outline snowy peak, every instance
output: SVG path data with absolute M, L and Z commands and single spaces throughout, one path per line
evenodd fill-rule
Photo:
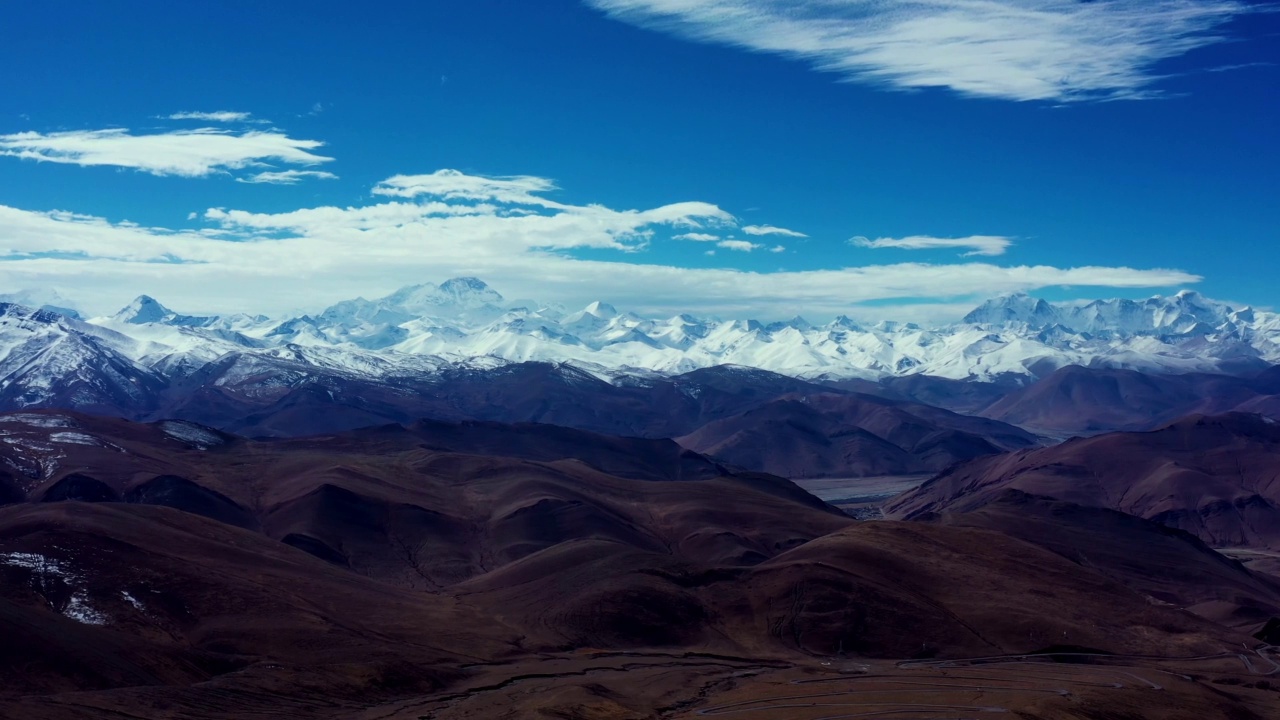
M 1154 297 L 1139 301 L 1124 299 L 1097 300 L 1079 307 L 1059 306 L 1020 293 L 991 299 L 965 316 L 964 323 L 1008 327 L 1023 325 L 1038 331 L 1057 327 L 1059 332 L 1084 333 L 1114 337 L 1161 336 L 1205 334 L 1239 317 L 1252 317 L 1250 313 L 1240 316 L 1231 306 L 1208 299 L 1193 291 L 1184 290 L 1171 297 Z
M 503 297 L 478 278 L 463 277 L 450 279 L 438 286 L 431 283 L 409 286 L 400 289 L 380 301 L 382 304 L 412 309 L 440 306 L 479 307 L 487 304 L 498 305 L 503 303 Z
M 462 277 L 448 280 L 441 284 L 438 289 L 440 295 L 454 304 L 469 307 L 475 307 L 487 304 L 497 305 L 503 303 L 505 298 L 476 277 Z
M 160 324 L 181 327 L 204 327 L 217 321 L 217 317 L 192 316 L 175 313 L 150 296 L 142 294 L 127 306 L 116 313 L 112 318 L 117 322 L 131 325 Z
M 586 306 L 583 310 L 568 315 L 561 319 L 560 324 L 574 332 L 585 332 L 602 331 L 613 325 L 620 316 L 617 310 L 609 304 L 596 301 Z
M 460 330 L 475 331 L 503 316 L 505 310 L 503 297 L 477 278 L 455 278 L 438 285 L 427 283 L 403 287 L 387 296 L 373 301 L 360 298 L 339 302 L 326 309 L 313 320 L 307 318 L 314 330 L 338 343 L 350 343 L 366 349 L 381 350 L 408 343 L 407 347 L 420 349 L 424 346 L 412 337 L 413 328 L 432 328 L 437 330 L 444 326 Z
M 1234 312 L 1233 308 L 1225 304 L 1210 300 L 1194 291 L 1184 290 L 1167 300 L 1164 306 L 1157 310 L 1156 327 L 1170 327 L 1182 332 L 1190 331 L 1193 327 L 1200 324 L 1215 327 L 1227 321 Z
M 480 279 L 465 277 L 447 280 L 439 286 L 429 283 L 405 287 L 376 302 L 379 307 L 408 314 L 417 317 L 462 310 L 472 310 L 490 308 L 501 308 L 505 299 Z
M 767 325 L 766 330 L 771 333 L 779 332 L 789 328 L 802 332 L 806 332 L 814 329 L 814 326 L 801 316 L 797 315 L 789 320 L 771 323 Z
M 1034 298 L 1024 293 L 1016 293 L 989 300 L 965 316 L 963 322 L 971 324 L 1005 325 L 1019 323 L 1039 329 L 1061 322 L 1062 314 L 1058 309 L 1041 299 Z
M 864 330 L 861 324 L 845 315 L 841 314 L 828 326 L 832 329 L 837 329 L 859 331 Z
M 149 295 L 141 295 L 114 315 L 113 318 L 118 321 L 130 324 L 140 324 L 161 322 L 167 317 L 175 314 Z
M 582 312 L 602 319 L 611 319 L 615 317 L 619 314 L 615 307 L 609 304 L 598 301 L 589 304 Z

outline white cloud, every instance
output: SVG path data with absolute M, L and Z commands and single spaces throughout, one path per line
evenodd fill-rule
M 1150 97 L 1154 63 L 1221 40 L 1211 32 L 1232 18 L 1252 11 L 1249 4 L 1235 0 L 1108 0 L 1100 3 L 1073 0 L 794 0 L 584 0 L 613 17 L 641 26 L 676 33 L 696 40 L 714 42 L 806 60 L 819 69 L 840 74 L 849 79 L 901 88 L 946 87 L 966 95 L 1009 99 L 1062 101 Z
M 416 198 L 422 196 L 438 197 L 445 200 L 494 201 L 554 208 L 566 207 L 538 195 L 559 189 L 551 180 L 530 176 L 488 177 L 468 175 L 456 170 L 443 169 L 430 174 L 414 175 L 397 175 L 381 182 L 371 191 L 377 195 L 405 198 Z
M 717 247 L 740 252 L 750 252 L 763 246 L 758 244 L 743 240 L 732 239 L 717 241 Z
M 252 118 L 251 114 L 247 112 L 224 111 L 206 112 L 192 112 L 188 111 L 175 113 L 168 115 L 163 119 L 178 120 L 194 120 L 225 123 L 246 122 L 262 123 L 267 121 Z
M 211 128 L 203 128 L 133 136 L 127 129 L 88 130 L 51 133 L 25 132 L 0 136 L 0 155 L 40 161 L 88 166 L 112 166 L 130 168 L 161 176 L 201 177 L 247 167 L 263 166 L 266 159 L 296 165 L 313 165 L 333 160 L 310 152 L 323 145 L 321 141 L 293 139 L 277 131 L 260 131 L 237 133 Z
M 510 187 L 508 180 L 439 172 L 437 177 L 452 178 L 415 197 L 349 207 L 313 207 L 278 213 L 258 213 L 232 208 L 206 210 L 203 228 L 169 230 L 63 211 L 38 212 L 0 205 L 0 287 L 74 287 L 71 299 L 92 313 L 113 311 L 143 291 L 175 307 L 214 312 L 285 312 L 304 305 L 317 308 L 345 298 L 381 296 L 400 286 L 462 275 L 480 276 L 506 295 L 581 306 L 600 297 L 640 312 L 690 311 L 729 316 L 785 316 L 801 306 L 806 314 L 834 316 L 864 302 L 900 299 L 942 301 L 1049 287 L 1174 288 L 1199 281 L 1197 276 L 1177 270 L 1112 267 L 1001 266 L 975 262 L 944 264 L 908 263 L 800 271 L 753 272 L 724 268 L 686 268 L 627 260 L 580 259 L 569 252 L 589 247 L 636 251 L 652 243 L 658 229 L 726 223 L 733 216 L 706 202 L 681 202 L 650 209 L 618 210 L 596 205 L 555 204 L 550 208 L 530 187 L 555 187 L 548 181 L 530 177 Z M 495 200 L 499 196 L 521 198 L 521 204 Z M 387 182 L 384 187 L 422 186 Z
M 925 236 L 912 236 L 903 238 L 881 238 L 873 240 L 863 237 L 852 238 L 850 242 L 856 246 L 874 249 L 926 250 L 931 249 L 971 249 L 963 256 L 998 256 L 1003 254 L 1012 243 L 1010 238 L 999 236 L 972 236 L 960 238 L 940 238 Z
M 781 253 L 786 251 L 786 247 L 781 245 L 776 245 L 770 249 L 770 252 L 775 253 Z
M 255 174 L 245 178 L 237 178 L 238 182 L 257 184 L 257 183 L 280 184 L 292 185 L 303 179 L 335 179 L 339 177 L 331 172 L 318 171 L 284 170 L 286 171 L 267 171 Z
M 885 320 L 916 323 L 928 327 L 935 327 L 944 324 L 958 322 L 986 297 L 950 303 L 917 302 L 864 305 L 856 305 L 849 308 L 844 314 L 859 322 L 873 324 Z
M 691 232 L 673 236 L 673 239 L 700 242 L 714 242 L 720 240 L 719 236 L 707 233 Z
M 783 228 L 767 225 L 749 225 L 741 228 L 742 232 L 748 235 L 755 236 L 760 236 L 773 235 L 800 238 L 809 237 L 803 233 Z

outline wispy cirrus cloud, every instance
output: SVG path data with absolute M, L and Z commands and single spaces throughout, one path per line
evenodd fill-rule
M 110 166 L 134 169 L 159 176 L 203 177 L 232 170 L 264 166 L 268 160 L 295 165 L 314 165 L 334 160 L 312 152 L 324 144 L 320 141 L 291 138 L 279 131 L 234 132 L 212 128 L 204 128 L 135 135 L 124 129 L 113 129 L 68 131 L 51 133 L 29 132 L 0 135 L 0 155 L 38 161 L 85 166 Z
M 238 182 L 254 184 L 277 184 L 292 185 L 304 179 L 338 179 L 336 174 L 324 171 L 296 170 L 286 170 L 284 171 L 265 171 L 247 177 L 237 178 Z
M 710 233 L 694 232 L 675 234 L 672 239 L 699 242 L 715 242 L 722 239 L 718 236 Z
M 741 228 L 742 232 L 748 235 L 755 236 L 781 236 L 797 238 L 808 238 L 806 234 L 796 231 L 784 228 L 768 225 L 748 225 Z
M 936 302 L 1054 286 L 1165 288 L 1198 282 L 1199 276 L 1175 269 L 1112 267 L 1002 266 L 980 262 L 886 264 L 798 271 L 755 272 L 729 267 L 684 267 L 635 261 L 640 251 L 667 229 L 730 223 L 733 216 L 709 202 L 688 201 L 644 209 L 613 209 L 596 204 L 546 203 L 533 187 L 554 188 L 549 179 L 492 178 L 449 171 L 430 174 L 426 182 L 390 179 L 378 187 L 403 189 L 406 195 L 364 205 L 307 207 L 269 214 L 225 207 L 206 210 L 192 228 L 160 228 L 65 211 L 34 211 L 0 205 L 0 286 L 76 288 L 73 299 L 92 312 L 109 312 L 144 291 L 177 306 L 216 312 L 285 312 L 306 305 L 320 307 L 349 297 L 382 295 L 404 285 L 462 275 L 480 276 L 508 295 L 579 305 L 602 298 L 644 312 L 686 311 L 784 318 L 802 306 L 807 314 L 833 316 L 868 301 L 932 299 Z M 616 260 L 579 258 L 571 251 L 590 248 L 630 251 Z M 712 247 L 741 251 L 754 242 L 729 239 Z
M 183 111 L 164 116 L 164 119 L 177 120 L 193 120 L 226 123 L 245 122 L 266 123 L 266 120 L 254 118 L 251 113 L 246 112 L 226 111 L 202 112 Z
M 732 239 L 726 239 L 716 243 L 717 247 L 738 252 L 751 252 L 764 246 L 763 245 L 744 240 Z
M 1067 101 L 1150 98 L 1155 63 L 1221 40 L 1212 32 L 1226 21 L 1252 11 L 1251 5 L 1235 0 L 1107 0 L 1099 3 L 1076 0 L 818 0 L 584 0 L 588 4 L 622 21 L 691 38 L 807 60 L 820 70 L 837 73 L 852 81 L 878 83 L 900 89 L 946 87 L 964 95 L 1015 100 Z
M 872 240 L 864 237 L 854 237 L 849 242 L 855 246 L 874 249 L 928 250 L 933 249 L 969 249 L 963 256 L 998 256 L 1004 254 L 1013 241 L 1009 238 L 1000 236 L 973 236 L 958 238 L 941 238 L 926 236 L 911 236 L 902 238 L 881 238 Z

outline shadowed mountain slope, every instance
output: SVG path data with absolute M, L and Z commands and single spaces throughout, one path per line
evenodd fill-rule
M 0 430 L 7 433 L 0 460 L 24 472 L 13 477 L 17 491 L 46 502 L 74 500 L 162 505 L 252 529 L 363 574 L 400 584 L 438 589 L 563 541 L 598 536 L 648 549 L 687 553 L 689 559 L 712 563 L 758 562 L 784 549 L 839 528 L 850 521 L 788 481 L 768 475 L 735 474 L 672 441 L 609 437 L 552 426 L 429 422 L 369 429 L 341 435 L 271 441 L 249 441 L 184 422 L 145 424 L 66 413 L 43 412 L 0 416 Z
M 1191 414 L 1218 414 L 1239 409 L 1264 413 L 1270 400 L 1279 390 L 1274 369 L 1253 377 L 1195 373 L 1160 375 L 1129 370 L 1067 366 L 1025 387 L 1016 389 L 979 411 L 982 415 L 1050 435 L 1092 434 L 1118 430 L 1148 430 Z
M 959 461 L 1036 445 L 1035 437 L 1018 428 L 996 421 L 960 415 L 934 407 L 892 401 L 865 395 L 822 394 L 784 397 L 730 418 L 714 421 L 679 440 L 684 446 L 737 465 L 788 477 L 849 477 L 937 472 Z
M 983 506 L 1007 488 L 1084 505 L 1118 510 L 1192 533 L 1213 547 L 1280 548 L 1280 424 L 1257 415 L 1233 413 L 1219 416 L 1191 416 L 1152 432 L 1116 433 L 1068 441 L 1056 446 L 982 458 L 957 466 L 892 501 L 885 508 L 890 517 L 911 518 L 930 513 L 967 510 Z
M 1219 622 L 1251 628 L 1280 613 L 1280 585 L 1266 576 L 1248 572 L 1241 564 L 1218 553 L 1187 532 L 1112 510 L 1085 506 L 1034 496 L 1012 489 L 996 495 L 989 503 L 965 513 L 948 513 L 934 520 L 948 526 L 982 528 L 996 531 L 1046 549 L 1084 567 L 1091 568 L 1159 602 L 1186 609 Z

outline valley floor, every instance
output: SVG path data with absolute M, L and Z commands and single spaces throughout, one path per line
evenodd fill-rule
M 796 478 L 791 481 L 823 501 L 857 516 L 869 513 L 877 515 L 880 506 L 897 495 L 917 488 L 933 474 L 913 474 L 870 477 L 836 478 Z
M 752 720 L 834 720 L 838 718 L 899 718 L 906 720 L 1015 717 L 1030 720 L 1105 720 L 1151 718 L 1266 720 L 1280 711 L 1280 658 L 1275 647 L 1260 646 L 1235 653 L 1172 659 L 1119 656 L 1005 656 L 964 660 L 804 660 L 754 659 L 695 653 L 583 651 L 462 667 L 468 677 L 432 694 L 385 704 L 331 696 L 321 688 L 341 674 L 264 664 L 185 690 L 146 687 L 15 699 L 3 704 L 8 717 L 47 720 L 99 717 L 145 720 L 164 718 L 330 718 L 348 720 L 435 720 L 543 717 L 569 720 L 737 718 Z M 299 696 L 297 688 L 310 684 L 315 692 Z

